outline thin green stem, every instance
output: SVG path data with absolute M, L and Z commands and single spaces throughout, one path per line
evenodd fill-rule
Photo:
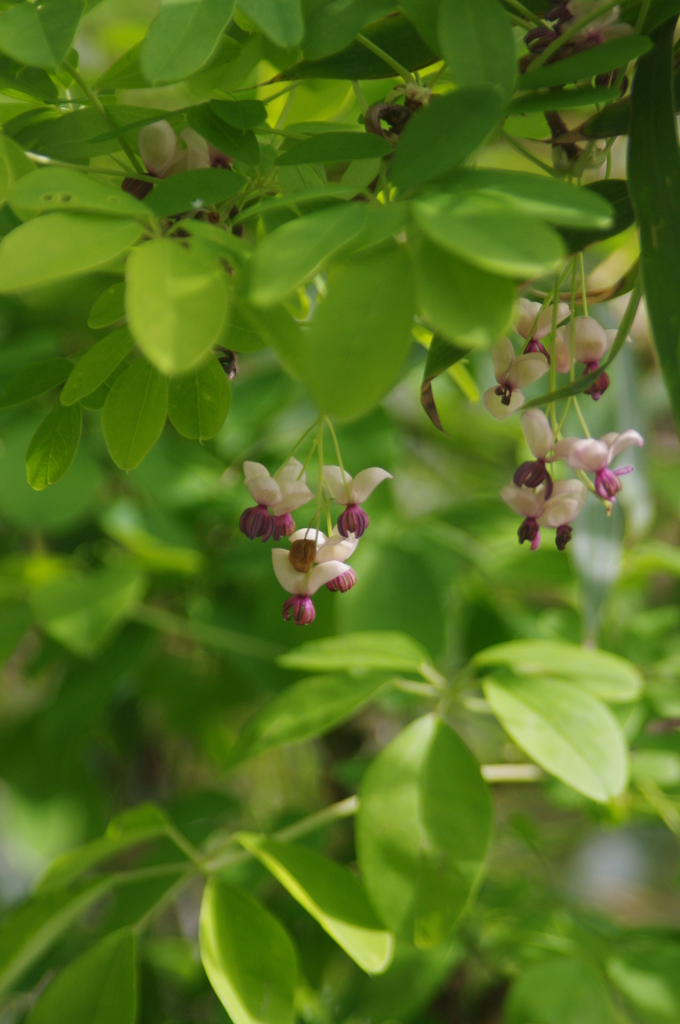
M 575 375 L 574 355 L 575 353 L 575 299 L 576 291 L 577 263 L 576 256 L 572 261 L 572 273 L 570 303 L 570 370 L 569 368 L 570 380 L 573 382 Z
M 523 5 L 519 0 L 505 0 L 506 4 L 513 7 L 525 18 L 534 23 L 535 25 L 543 27 L 548 27 L 548 23 L 542 19 L 536 14 L 528 8 Z
M 541 67 L 566 43 L 576 36 L 580 31 L 594 20 L 609 11 L 617 5 L 618 0 L 610 0 L 602 5 L 594 4 L 592 10 L 567 28 L 564 32 L 551 42 L 541 54 L 537 55 L 527 69 L 528 73 Z
M 349 503 L 350 496 L 349 491 L 349 482 L 347 478 L 350 475 L 345 472 L 340 449 L 336 434 L 332 424 L 329 418 L 325 417 L 326 421 L 328 425 L 333 439 L 336 455 L 338 459 L 338 464 L 341 471 L 344 487 L 345 485 L 346 495 Z
M 581 284 L 581 302 L 583 309 L 583 315 L 588 316 L 587 292 L 586 289 L 586 278 L 585 274 L 583 253 L 582 250 L 579 254 L 579 260 Z
M 317 438 L 318 478 L 317 507 L 317 519 L 322 509 L 324 504 L 323 498 L 324 470 L 323 447 L 323 433 L 324 419 L 320 416 L 317 422 Z
M 290 90 L 290 91 L 287 99 L 276 123 L 275 129 L 283 129 L 291 107 L 294 101 L 296 89 Z
M 573 396 L 573 403 L 582 428 L 586 437 L 590 440 L 591 436 L 587 424 L 580 409 L 580 407 L 576 396 Z
M 554 392 L 556 385 L 556 340 L 557 320 L 560 286 L 560 274 L 556 274 L 552 300 L 552 317 L 549 341 L 550 351 L 550 365 L 549 372 L 550 390 Z M 557 426 L 556 403 L 552 402 L 549 409 L 553 432 L 557 433 Z
M 299 81 L 295 81 L 290 83 L 289 83 L 283 88 L 274 94 L 263 99 L 261 101 L 266 105 L 276 99 L 295 88 L 299 85 Z M 235 90 L 235 92 L 243 91 L 245 90 Z M 252 89 L 257 87 L 248 87 Z
M 360 84 L 358 81 L 352 80 L 352 87 L 363 116 L 365 115 L 368 109 L 368 104 Z
M 283 461 L 282 465 L 275 475 L 276 477 L 285 464 L 292 458 L 305 439 L 318 423 L 315 420 L 303 433 L 295 444 L 292 449 Z
M 205 873 L 203 868 L 204 859 L 200 853 L 190 842 L 172 823 L 168 823 L 166 827 L 167 835 L 195 866 L 201 873 Z
M 526 158 L 554 178 L 556 175 L 555 169 L 550 166 L 528 150 L 513 137 L 504 130 L 501 130 L 500 134 L 505 140 L 509 144 Z
M 130 176 L 130 171 L 118 171 L 114 169 L 88 166 L 80 164 L 66 162 L 51 158 L 47 156 L 29 151 L 26 151 L 26 156 L 32 161 L 41 165 L 49 166 L 53 166 L 76 170 L 84 173 L 125 178 Z M 134 176 L 152 183 L 156 183 L 158 179 L 146 174 L 139 174 Z
M 177 882 L 166 890 L 158 901 L 143 914 L 133 926 L 133 930 L 136 935 L 140 935 L 157 915 L 163 911 L 168 905 L 174 901 L 177 897 L 198 875 L 197 871 L 191 870 L 177 880 Z
M 411 73 L 402 65 L 371 40 L 359 32 L 356 36 L 356 40 L 380 58 L 398 74 L 402 77 L 405 82 L 409 84 L 415 84 L 415 79 Z
M 433 685 L 428 683 L 423 683 L 406 679 L 397 678 L 392 681 L 392 686 L 396 689 L 402 692 L 410 693 L 427 698 L 432 698 L 439 699 L 441 695 L 441 690 Z
M 68 61 L 64 60 L 61 66 L 67 71 L 89 99 L 109 125 L 111 129 L 118 133 L 122 130 L 115 122 L 96 94 L 77 70 Z M 131 163 L 135 173 L 143 173 L 144 169 L 140 163 L 123 135 L 117 134 L 117 138 Z
M 244 655 L 261 660 L 272 661 L 280 654 L 284 653 L 284 648 L 267 640 L 242 634 L 195 620 L 189 620 L 160 608 L 140 603 L 128 614 L 128 618 L 165 633 L 233 654 Z

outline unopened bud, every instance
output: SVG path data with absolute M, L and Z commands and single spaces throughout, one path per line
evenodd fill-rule
M 176 154 L 177 143 L 175 134 L 169 123 L 165 120 L 160 120 L 142 128 L 139 133 L 138 140 L 138 147 L 140 156 L 149 174 L 163 178 L 174 161 Z

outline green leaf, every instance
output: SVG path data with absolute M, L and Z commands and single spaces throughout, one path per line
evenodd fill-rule
M 134 341 L 127 327 L 122 327 L 103 338 L 87 351 L 80 361 L 72 367 L 66 383 L 60 394 L 60 402 L 66 406 L 71 406 L 93 392 L 106 381 L 134 346 Z
M 35 165 L 26 157 L 23 149 L 7 136 L 0 136 L 0 202 L 4 203 L 14 183 L 21 177 L 34 171 Z
M 563 89 L 557 94 L 554 89 L 533 93 L 527 93 L 512 100 L 508 108 L 509 116 L 525 113 L 530 113 L 538 111 L 577 109 L 581 107 L 589 107 L 598 104 L 609 104 L 620 96 L 620 90 L 619 86 L 605 87 L 589 87 Z
M 301 5 L 300 0 L 238 0 L 238 7 L 262 32 L 278 46 L 286 48 L 294 47 L 301 41 L 303 33 L 303 25 Z
M 71 575 L 58 577 L 45 583 L 33 592 L 31 602 L 37 621 L 46 633 L 81 657 L 90 657 L 109 640 L 120 623 L 142 598 L 145 589 L 143 578 L 127 569 L 103 568 L 82 576 Z
M 260 149 L 253 130 L 243 130 L 233 127 L 220 117 L 212 102 L 193 107 L 187 112 L 187 119 L 190 126 L 221 152 L 252 167 L 260 162 Z
M 632 931 L 624 944 L 616 943 L 616 955 L 611 955 L 606 962 L 606 970 L 608 978 L 624 997 L 639 1018 L 647 1024 L 675 1024 L 680 1013 L 680 950 L 670 934 L 667 941 L 662 941 L 659 932 L 646 935 L 640 929 L 641 935 Z
M 31 438 L 26 455 L 27 481 L 34 490 L 43 490 L 46 486 L 56 483 L 66 474 L 74 459 L 80 439 L 82 426 L 81 410 L 79 406 L 65 407 L 59 404 L 43 420 Z
M 402 190 L 431 181 L 461 164 L 487 137 L 500 118 L 502 106 L 500 94 L 489 86 L 478 86 L 459 89 L 433 101 L 410 118 L 403 132 L 389 171 L 391 180 Z
M 307 678 L 291 685 L 267 704 L 246 723 L 228 757 L 229 767 L 280 745 L 300 742 L 325 734 L 356 714 L 361 709 L 378 698 L 386 686 L 384 678 L 377 678 L 373 675 L 326 675 Z
M 607 707 L 585 690 L 556 679 L 524 677 L 510 680 L 486 679 L 483 685 L 484 693 L 494 713 L 514 741 L 543 768 L 579 792 L 600 803 L 605 803 L 622 792 L 628 781 L 628 755 L 625 740 L 616 720 Z
M 145 205 L 121 189 L 97 181 L 85 174 L 64 168 L 47 167 L 23 176 L 16 181 L 9 192 L 8 201 L 13 210 L 24 219 L 43 213 L 66 210 L 70 213 L 90 213 L 137 219 L 149 223 L 150 213 Z
M 491 274 L 459 259 L 426 239 L 421 239 L 415 250 L 415 270 L 416 294 L 421 313 L 432 326 L 446 338 L 464 347 L 488 346 L 502 336 L 513 316 L 515 293 L 513 282 L 509 278 Z
M 167 83 L 181 80 L 198 71 L 208 60 L 218 45 L 222 34 L 232 15 L 235 0 L 164 0 L 142 43 L 139 53 L 139 63 L 143 75 L 152 84 Z
M 105 290 L 95 302 L 88 317 L 87 326 L 93 329 L 99 329 L 113 324 L 117 321 L 125 318 L 125 282 L 116 282 Z
M 239 833 L 240 844 L 258 859 L 300 904 L 362 969 L 371 974 L 381 974 L 389 967 L 394 951 L 394 936 L 382 927 L 368 901 L 361 883 L 351 872 L 313 850 L 305 847 L 282 843 L 249 833 Z
M 410 347 L 414 305 L 410 260 L 403 246 L 391 243 L 382 248 L 354 255 L 346 260 L 331 264 L 328 270 L 328 296 L 316 311 L 305 340 L 305 354 L 302 364 L 302 380 L 323 412 L 343 417 L 359 415 L 373 406 L 396 381 Z
M 421 36 L 436 52 L 440 52 L 439 44 L 437 36 L 438 0 L 401 0 L 399 6 L 415 26 Z
M 119 377 L 123 375 L 129 366 L 131 361 L 127 356 L 118 365 L 104 382 L 92 392 L 84 396 L 79 400 L 82 407 L 89 410 L 97 411 L 102 409 L 109 394 L 113 386 Z
M 141 40 L 122 54 L 104 73 L 95 83 L 95 87 L 98 92 L 106 92 L 118 89 L 134 89 L 147 87 L 148 83 L 141 73 L 139 62 L 139 56 L 142 44 Z
M 304 643 L 277 659 L 278 664 L 285 668 L 326 672 L 365 672 L 374 671 L 419 672 L 422 665 L 431 662 L 427 652 L 409 636 L 394 632 L 358 632 Z
M 361 873 L 371 901 L 384 922 L 398 935 L 423 948 L 435 946 L 450 936 L 458 919 L 479 884 L 490 838 L 492 819 L 491 801 L 475 759 L 453 730 L 436 715 L 428 715 L 413 722 L 376 757 L 365 774 L 360 788 L 360 807 L 356 822 L 357 855 Z
M 290 937 L 279 921 L 250 896 L 235 888 L 211 879 L 204 890 L 200 918 L 200 947 L 202 962 L 212 986 L 235 1024 L 294 1024 L 293 1002 L 297 973 L 296 954 Z
M 318 59 L 337 52 L 350 45 L 359 31 L 366 25 L 391 13 L 394 8 L 393 0 L 333 0 L 326 0 L 306 15 L 304 46 L 304 57 L 309 60 Z
M 638 669 L 625 659 L 609 652 L 555 640 L 517 640 L 486 648 L 475 655 L 472 661 L 475 666 L 482 668 L 504 665 L 517 675 L 540 675 L 567 679 L 590 692 L 599 699 L 614 703 L 624 703 L 638 699 L 643 691 L 643 679 Z
M 66 278 L 82 274 L 100 267 L 126 252 L 138 239 L 142 231 L 141 225 L 135 221 L 115 218 L 62 213 L 54 213 L 49 216 L 36 218 L 21 225 L 3 238 L 0 244 L 0 294 L 36 287 Z
M 211 101 L 210 108 L 225 122 L 235 128 L 242 130 L 247 130 L 257 127 L 265 122 L 267 117 L 267 108 L 261 100 L 251 99 L 253 100 L 225 101 L 217 100 Z
M 174 174 L 155 185 L 152 191 L 146 198 L 145 202 L 157 217 L 166 217 L 195 210 L 230 199 L 239 192 L 245 183 L 245 178 L 231 171 L 218 168 L 203 168 Z
M 450 343 L 444 338 L 436 333 L 432 338 L 428 353 L 421 389 L 421 404 L 424 410 L 436 428 L 445 433 L 437 410 L 432 387 L 432 381 L 443 372 L 457 363 L 467 355 L 469 350 Z
M 638 63 L 634 83 L 628 156 L 628 180 L 631 197 L 640 229 L 641 265 L 648 313 L 655 346 L 676 424 L 680 423 L 680 292 L 677 287 L 675 269 L 680 259 L 680 158 L 672 92 L 674 17 L 654 32 L 654 50 Z
M 66 359 L 59 357 L 53 357 L 48 359 L 37 362 L 22 370 L 10 380 L 0 395 L 0 409 L 21 404 L 47 392 L 65 381 L 73 369 L 73 363 Z
M 83 0 L 43 0 L 38 4 L 20 3 L 6 11 L 0 18 L 0 50 L 20 63 L 45 68 L 54 68 L 66 58 L 72 45 L 83 10 Z
M 365 205 L 358 203 L 345 203 L 287 222 L 264 238 L 251 258 L 249 269 L 249 299 L 257 306 L 270 306 L 284 299 L 316 275 L 327 260 L 334 256 L 358 236 L 364 226 L 366 218 Z
M 613 221 L 608 228 L 584 227 L 580 229 L 562 228 L 560 232 L 566 243 L 570 253 L 579 252 L 587 246 L 614 236 L 625 230 L 634 223 L 635 217 L 626 181 L 622 179 L 608 179 L 592 182 L 578 190 L 581 194 L 591 193 L 603 197 L 610 205 L 614 213 Z
M 265 344 L 273 348 L 285 370 L 296 379 L 300 379 L 305 355 L 303 334 L 299 325 L 282 305 L 261 309 L 254 308 L 246 302 L 240 302 L 232 319 L 220 343 L 236 351 L 253 351 Z
M 118 468 L 129 471 L 139 465 L 161 435 L 166 420 L 168 399 L 168 387 L 166 379 L 145 359 L 141 358 L 133 362 L 115 382 L 104 404 L 102 416 L 102 427 L 109 454 Z
M 332 131 L 315 135 L 305 140 L 295 143 L 276 158 L 277 165 L 292 165 L 331 162 L 338 162 L 376 158 L 390 154 L 392 150 L 390 143 L 385 139 L 377 135 L 352 131 Z
M 529 71 L 518 77 L 517 88 L 524 90 L 531 90 L 545 88 L 583 80 L 623 67 L 649 50 L 652 44 L 649 38 L 642 36 L 629 35 L 602 43 L 598 46 L 585 49 L 573 55 L 543 66 L 533 71 Z
M 229 381 L 221 365 L 215 356 L 210 354 L 207 359 L 187 374 L 170 379 L 169 391 L 168 414 L 174 427 L 183 437 L 203 441 L 214 437 L 220 430 L 228 414 L 231 400 Z
M 519 280 L 555 270 L 564 258 L 564 246 L 559 235 L 541 221 L 515 209 L 512 205 L 490 196 L 456 196 L 438 195 L 421 199 L 414 203 L 414 215 L 419 226 L 433 242 L 464 260 L 493 273 Z
M 611 1024 L 614 1018 L 607 990 L 599 976 L 588 963 L 564 958 L 530 966 L 516 979 L 509 994 L 504 1013 L 504 1024 Z
M 441 55 L 449 64 L 454 81 L 460 87 L 488 84 L 498 88 L 506 102 L 513 92 L 516 72 L 515 44 L 509 16 L 498 0 L 442 0 L 439 6 L 437 29 Z
M 27 1024 L 100 1024 L 134 1024 L 136 1016 L 137 991 L 135 959 L 135 934 L 132 929 L 122 929 L 105 937 L 61 971 L 42 994 L 27 1018 Z
M 131 253 L 126 266 L 126 307 L 130 329 L 141 350 L 158 369 L 167 374 L 182 373 L 197 363 L 219 338 L 226 322 L 228 293 L 226 272 L 220 265 L 194 248 L 185 248 L 178 239 L 160 238 L 141 245 Z M 0 245 L 0 265 L 3 250 Z

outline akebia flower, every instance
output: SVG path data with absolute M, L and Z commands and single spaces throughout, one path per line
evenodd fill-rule
M 295 529 L 295 524 L 290 513 L 310 500 L 314 496 L 306 484 L 302 464 L 292 457 L 284 465 L 273 478 L 265 467 L 258 463 L 247 461 L 243 464 L 246 486 L 257 504 L 254 508 L 248 508 L 242 513 L 239 524 L 240 530 L 251 539 L 261 537 L 263 542 L 273 536 L 275 540 L 293 533 Z
M 552 328 L 553 314 L 553 305 L 542 308 L 540 303 L 531 301 L 525 298 L 520 298 L 517 302 L 515 309 L 515 327 L 520 336 L 527 340 L 527 344 L 524 349 L 524 353 L 541 352 L 550 361 L 549 355 L 541 340 L 549 334 Z M 558 302 L 556 324 L 560 323 L 569 316 L 570 310 L 567 303 Z
M 531 545 L 531 550 L 535 551 L 540 545 L 540 527 L 556 529 L 556 544 L 559 550 L 563 550 L 571 537 L 571 523 L 578 516 L 584 505 L 587 495 L 586 487 L 578 480 L 555 481 L 551 496 L 547 499 L 544 485 L 532 490 L 511 484 L 503 488 L 500 493 L 502 498 L 513 510 L 523 517 L 523 521 L 518 530 L 519 544 L 529 541 Z
M 301 571 L 295 568 L 291 558 L 291 553 L 284 549 L 276 548 L 272 552 L 272 561 L 275 574 L 282 587 L 293 595 L 284 602 L 282 612 L 283 618 L 287 621 L 293 620 L 297 625 L 307 625 L 314 621 L 315 613 L 312 596 L 322 586 L 352 571 L 348 565 L 336 560 L 330 560 L 314 565 L 307 571 Z
M 611 346 L 616 336 L 617 331 L 607 331 L 593 317 L 584 316 L 573 319 L 573 346 L 574 360 L 585 365 L 584 374 L 599 369 L 600 361 Z M 558 332 L 556 342 L 558 359 L 557 364 L 559 370 L 565 373 L 570 367 L 570 349 L 571 325 Z M 593 383 L 586 389 L 586 393 L 591 395 L 597 401 L 607 389 L 610 382 L 608 374 L 603 371 Z
M 622 486 L 619 477 L 633 471 L 632 465 L 613 470 L 609 468 L 610 463 L 622 452 L 632 445 L 642 446 L 644 442 L 642 437 L 636 430 L 628 430 L 620 434 L 610 432 L 597 439 L 566 438 L 556 444 L 555 453 L 558 458 L 563 458 L 572 469 L 595 473 L 595 490 L 599 497 L 608 501 L 614 501 Z
M 554 461 L 554 456 L 550 458 L 548 454 L 554 446 L 554 436 L 548 420 L 544 413 L 537 409 L 530 409 L 521 414 L 521 424 L 527 444 L 532 453 L 535 457 L 535 461 L 528 461 L 521 464 L 516 471 L 513 478 L 513 482 L 516 486 L 534 488 L 545 484 L 545 499 L 550 498 L 553 488 L 553 482 L 545 463 Z
M 360 506 L 380 483 L 387 479 L 392 479 L 392 475 L 383 469 L 376 467 L 364 469 L 353 478 L 339 466 L 324 466 L 324 480 L 334 500 L 345 508 L 338 519 L 337 528 L 340 535 L 345 539 L 352 533 L 357 540 L 363 535 L 370 522 L 368 514 Z
M 138 137 L 138 147 L 140 156 L 149 174 L 161 178 L 165 177 L 176 157 L 177 151 L 177 140 L 173 129 L 167 120 L 160 120 L 141 128 Z
M 621 9 L 618 5 L 591 20 L 573 38 L 575 43 L 580 43 L 581 47 L 598 45 L 615 38 L 633 34 L 633 27 L 626 23 L 619 23 Z M 605 0 L 570 0 L 564 5 L 569 13 L 569 18 L 560 18 L 559 32 L 563 33 L 575 22 L 592 13 L 600 7 L 605 6 Z
M 296 565 L 292 555 L 292 549 L 297 544 L 311 545 L 313 553 L 312 561 L 310 565 L 314 563 L 321 564 L 330 561 L 344 562 L 353 554 L 358 544 L 358 539 L 353 534 L 346 538 L 340 536 L 337 525 L 329 538 L 323 532 L 315 530 L 299 530 L 291 535 L 291 561 L 296 568 L 302 569 L 303 565 Z M 356 584 L 357 580 L 355 571 L 347 565 L 346 572 L 326 583 L 327 590 L 346 592 Z
M 502 338 L 492 346 L 491 352 L 495 376 L 498 386 L 489 388 L 484 394 L 484 403 L 488 411 L 497 419 L 503 419 L 522 406 L 525 400 L 520 388 L 526 387 L 540 378 L 548 371 L 548 361 L 541 352 L 531 352 L 516 356 L 511 342 L 508 338 Z

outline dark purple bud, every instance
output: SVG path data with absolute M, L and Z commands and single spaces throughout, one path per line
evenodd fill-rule
M 301 595 L 295 595 L 285 601 L 282 610 L 282 616 L 285 621 L 293 621 L 300 626 L 311 624 L 315 618 L 315 609 L 312 600 L 309 596 Z
M 368 514 L 359 506 L 355 504 L 349 504 L 343 511 L 339 517 L 337 523 L 339 533 L 346 539 L 352 533 L 358 540 L 368 527 L 370 522 Z
M 356 584 L 357 580 L 356 574 L 354 570 L 350 568 L 348 570 L 326 584 L 327 589 L 334 592 L 340 591 L 344 593 L 351 589 Z
M 513 483 L 517 486 L 522 486 L 530 488 L 536 488 L 545 482 L 545 489 L 544 500 L 546 500 L 551 496 L 553 488 L 553 482 L 549 473 L 543 460 L 523 462 L 513 475 Z
M 572 537 L 572 525 L 564 524 L 557 528 L 556 533 L 556 545 L 559 551 L 564 551 L 566 547 Z
M 253 540 L 260 536 L 265 543 L 271 536 L 274 530 L 274 518 L 271 514 L 266 506 L 258 505 L 247 509 L 242 514 L 239 521 L 239 528 L 249 539 Z
M 566 3 L 561 3 L 552 7 L 545 15 L 543 20 L 550 21 L 557 21 L 566 18 L 571 18 L 572 16 Z
M 124 178 L 121 186 L 122 190 L 132 195 L 139 200 L 143 200 L 154 187 L 153 183 L 146 181 L 129 177 Z
M 272 534 L 273 540 L 277 541 L 284 537 L 289 536 L 295 531 L 295 523 L 289 512 L 279 516 L 275 515 L 272 516 L 273 524 L 273 532 Z
M 595 476 L 595 489 L 598 496 L 604 500 L 616 501 L 616 494 L 621 490 L 622 485 L 618 478 L 633 471 L 633 466 L 627 466 L 612 471 L 606 467 L 598 470 Z
M 531 550 L 534 551 L 540 546 L 540 530 L 536 519 L 531 517 L 526 517 L 518 529 L 519 544 L 523 544 L 526 540 L 531 542 Z
M 610 384 L 610 379 L 608 374 L 603 370 L 596 379 L 585 391 L 585 393 L 591 395 L 594 401 L 598 401 L 602 395 L 608 388 Z M 598 362 L 587 363 L 583 374 L 592 372 L 600 368 Z
M 612 80 L 612 73 L 608 72 L 603 74 L 597 75 L 595 79 L 595 85 L 599 87 L 608 87 Z
M 527 46 L 531 49 L 535 49 L 534 44 L 538 43 L 543 48 L 557 37 L 557 34 L 550 28 L 538 26 L 531 30 L 524 36 L 524 40 Z
M 546 349 L 542 342 L 536 339 L 531 339 L 524 348 L 524 353 L 530 353 L 537 352 L 544 355 L 549 365 L 551 361 L 549 352 Z

